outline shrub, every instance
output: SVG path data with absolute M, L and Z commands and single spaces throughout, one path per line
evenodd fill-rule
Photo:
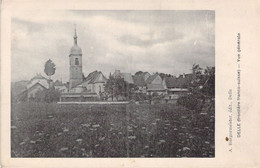
M 46 102 L 48 103 L 55 102 L 59 101 L 60 96 L 60 92 L 54 89 L 55 88 L 51 88 L 49 89 L 45 89 L 47 90 L 38 91 L 35 95 L 35 99 L 34 97 L 33 101 L 40 102 Z
M 184 95 L 186 96 L 182 96 L 178 98 L 177 103 L 191 110 L 195 110 L 199 102 L 199 99 L 197 98 L 193 95 Z

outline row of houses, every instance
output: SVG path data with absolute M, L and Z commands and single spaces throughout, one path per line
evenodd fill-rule
M 151 74 L 148 72 L 143 72 L 133 75 L 129 73 L 123 73 L 119 71 L 121 70 L 116 70 L 112 76 L 115 77 L 119 77 L 124 78 L 125 81 L 130 84 L 134 84 L 137 88 L 136 92 L 140 93 L 144 93 L 150 95 L 155 94 L 155 93 L 159 95 L 165 95 L 170 99 L 174 99 L 178 97 L 180 95 L 187 92 L 188 90 L 188 84 L 191 82 L 192 78 L 192 74 L 183 74 L 178 77 L 172 76 L 163 76 L 163 77 L 158 73 Z
M 82 102 L 82 95 L 85 101 L 91 100 L 98 97 L 105 92 L 105 86 L 108 79 L 105 77 L 101 71 L 94 71 L 89 73 L 87 77 L 80 83 L 73 87 L 69 88 L 69 83 L 63 83 L 57 79 L 54 83 L 40 74 L 36 74 L 27 84 L 26 89 L 20 95 L 29 99 L 35 98 L 38 91 L 39 91 L 53 87 L 61 93 L 61 101 L 76 101 L 80 98 Z M 170 76 L 166 76 L 162 77 L 159 73 L 150 74 L 149 72 L 143 72 L 133 75 L 130 73 L 124 73 L 119 70 L 115 70 L 115 72 L 111 75 L 116 78 L 120 77 L 124 79 L 124 81 L 135 86 L 135 92 L 150 95 L 156 94 L 160 95 L 164 95 L 170 99 L 175 99 L 180 95 L 188 91 L 187 85 L 192 79 L 192 74 L 183 74 L 178 77 Z
M 48 79 L 40 74 L 41 73 L 37 73 L 33 78 L 28 81 L 26 86 L 24 90 L 18 95 L 18 99 L 34 99 L 39 91 L 43 91 L 44 90 L 49 89 L 49 87 L 53 87 L 53 88 L 61 93 L 61 99 L 74 100 L 74 101 L 78 99 L 82 96 L 86 98 L 90 98 L 92 99 L 99 96 L 102 93 L 104 93 L 104 90 L 107 79 L 103 74 L 102 72 L 98 71 L 93 71 L 80 83 L 70 88 L 69 86 L 69 82 L 65 83 L 60 82 L 62 81 L 56 80 L 54 83 L 52 80 Z

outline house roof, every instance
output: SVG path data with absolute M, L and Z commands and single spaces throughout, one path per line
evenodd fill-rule
M 131 73 L 121 73 L 120 70 L 116 70 L 112 76 L 116 78 L 116 77 L 120 77 L 124 79 L 125 82 L 132 84 L 134 83 L 133 77 L 132 77 Z
M 89 81 L 89 83 L 104 83 L 108 80 L 107 79 L 103 74 L 101 71 L 94 71 L 90 73 L 87 77 L 85 81 Z M 98 79 L 101 74 L 103 78 L 103 80 L 102 81 L 98 81 Z
M 147 91 L 162 91 L 166 90 L 162 84 L 148 84 L 147 87 Z
M 177 78 L 173 77 L 165 77 L 165 83 L 168 89 L 169 88 L 176 88 L 181 87 L 180 79 L 179 81 Z
M 151 75 L 150 74 L 149 72 L 143 72 L 141 73 L 133 75 L 136 76 L 143 76 L 143 77 L 147 74 Z
M 133 75 L 133 80 L 135 85 L 140 86 L 142 87 L 146 85 L 146 83 L 143 77 L 144 76 L 136 75 L 134 77 Z
M 179 78 L 171 77 L 165 77 L 165 81 L 167 88 L 186 88 L 189 83 L 190 83 L 192 79 L 192 75 L 190 74 L 186 74 L 185 77 L 181 76 L 177 77 Z
M 151 84 L 154 79 L 158 76 L 160 75 L 157 73 L 155 74 L 154 74 L 148 77 L 146 81 L 147 84 Z
M 80 85 L 85 82 L 90 83 L 104 83 L 108 80 L 107 79 L 103 74 L 101 71 L 97 71 L 97 70 L 90 73 L 89 74 L 84 81 L 78 84 L 71 88 L 74 88 Z M 103 76 L 103 80 L 102 81 L 98 81 L 98 77 L 101 75 Z
M 143 72 L 141 75 L 144 80 L 145 80 L 150 76 L 152 75 L 148 72 Z M 146 77 L 144 76 L 149 75 Z
M 134 84 L 132 83 L 134 83 L 131 73 L 120 73 L 120 75 L 123 79 L 124 77 L 124 80 L 128 83 Z
M 28 91 L 29 91 L 35 88 L 37 85 L 43 87 L 41 88 L 47 89 L 47 88 L 38 82 L 36 83 L 29 88 L 28 87 Z
M 98 71 L 97 70 L 90 73 L 89 74 L 86 78 L 85 81 L 91 80 L 97 76 L 98 75 Z
M 39 73 L 37 73 L 36 76 L 35 76 L 27 83 L 31 83 L 33 80 L 38 79 L 44 79 L 48 81 L 48 79 L 44 77 Z
M 54 82 L 54 86 L 67 86 L 61 82 L 62 81 L 57 80 Z

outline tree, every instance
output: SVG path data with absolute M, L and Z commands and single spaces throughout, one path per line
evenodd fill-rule
M 110 75 L 108 80 L 107 81 L 104 89 L 106 94 L 107 94 L 107 98 L 111 96 L 113 101 L 113 92 L 114 82 L 114 78 Z
M 213 67 L 207 67 L 203 72 L 203 69 L 198 65 L 194 64 L 192 68 L 192 78 L 191 82 L 186 85 L 189 87 L 189 94 L 181 97 L 178 99 L 178 103 L 192 110 L 194 110 L 200 113 L 205 106 L 209 106 L 210 110 L 214 104 L 215 90 L 215 68 Z
M 54 102 L 58 102 L 60 97 L 60 92 L 54 88 L 50 88 L 46 90 L 45 99 L 46 102 L 49 103 Z
M 45 102 L 49 103 L 54 102 L 58 102 L 60 97 L 60 93 L 59 91 L 54 89 L 55 88 L 50 88 L 48 89 L 40 90 L 36 92 L 35 97 L 35 101 L 40 102 Z
M 107 82 L 105 87 L 105 91 L 108 95 L 112 97 L 112 101 L 114 98 L 115 97 L 118 101 L 118 97 L 121 96 L 126 97 L 127 93 L 127 84 L 124 80 L 123 78 L 119 77 L 115 78 L 111 76 L 110 76 Z
M 47 76 L 49 76 L 49 80 L 51 77 L 51 76 L 55 74 L 56 66 L 52 61 L 53 60 L 48 59 L 50 60 L 46 61 L 44 71 Z
M 160 73 L 159 72 L 159 76 L 163 79 L 166 77 L 172 77 L 174 76 L 170 74 Z
M 142 75 L 144 73 L 141 71 L 139 71 L 134 74 L 136 75 L 139 76 L 137 75 Z
M 55 88 L 50 86 L 51 78 L 51 76 L 55 74 L 56 66 L 52 61 L 52 60 L 48 59 L 50 60 L 46 61 L 44 71 L 47 76 L 49 76 L 49 88 L 38 93 L 37 96 L 38 97 L 37 100 L 44 101 L 48 103 L 53 102 L 54 102 L 58 101 L 60 96 L 60 92 L 56 90 L 55 89 Z
M 207 67 L 204 72 L 204 77 L 205 77 L 203 86 L 202 91 L 205 94 L 213 98 L 215 94 L 215 67 Z
M 203 72 L 203 69 L 198 66 L 200 65 L 193 65 L 192 72 L 193 70 L 193 78 L 190 85 L 190 88 L 194 94 L 200 94 L 208 98 L 213 98 L 215 94 L 215 67 L 207 67 Z

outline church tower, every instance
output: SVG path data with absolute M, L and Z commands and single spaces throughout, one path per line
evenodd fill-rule
M 69 89 L 70 89 L 83 81 L 82 64 L 82 50 L 77 44 L 77 38 L 76 27 L 75 27 L 74 44 L 75 45 L 71 48 L 69 57 L 70 61 L 70 72 Z

